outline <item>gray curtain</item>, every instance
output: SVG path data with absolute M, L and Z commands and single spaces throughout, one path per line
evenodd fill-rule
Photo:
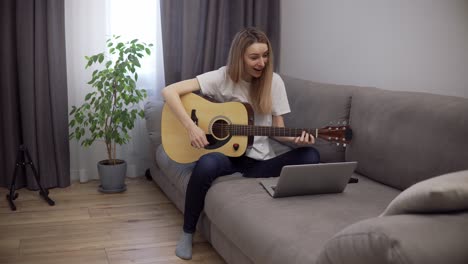
M 275 57 L 275 65 L 278 65 L 279 52 L 280 14 L 280 0 L 161 0 L 161 17 L 166 85 L 182 80 L 194 77 L 199 74 L 216 69 L 226 64 L 230 44 L 236 32 L 243 28 L 250 26 L 259 28 L 267 34 L 272 44 Z
M 65 51 L 64 0 L 0 0 L 0 34 L 3 38 L 0 42 L 0 113 L 0 186 L 9 187 L 13 174 L 17 151 L 20 144 L 24 144 L 28 149 L 34 164 L 41 178 L 41 185 L 46 188 L 70 186 L 69 168 L 68 121 L 67 89 Z M 27 167 L 25 176 L 19 177 L 16 184 L 17 188 L 26 187 L 30 189 L 37 189 L 31 169 Z

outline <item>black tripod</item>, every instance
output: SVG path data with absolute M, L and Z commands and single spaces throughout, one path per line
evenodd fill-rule
M 12 200 L 17 199 L 19 194 L 16 192 L 16 188 L 15 184 L 18 171 L 19 167 L 21 167 L 23 172 L 26 172 L 25 166 L 27 165 L 31 166 L 32 172 L 33 170 L 34 177 L 40 189 L 40 194 L 51 207 L 56 203 L 48 197 L 49 192 L 40 185 L 40 179 L 31 159 L 31 158 L 27 149 L 24 145 L 20 145 L 17 154 L 16 163 L 10 187 L 9 194 L 5 195 L 9 203 L 11 210 L 15 211 L 16 207 Z

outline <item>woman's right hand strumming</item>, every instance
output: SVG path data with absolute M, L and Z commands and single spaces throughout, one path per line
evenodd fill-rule
M 202 148 L 209 144 L 207 139 L 206 136 L 205 132 L 194 123 L 191 124 L 194 124 L 187 129 L 188 135 L 190 139 L 192 147 L 198 148 Z

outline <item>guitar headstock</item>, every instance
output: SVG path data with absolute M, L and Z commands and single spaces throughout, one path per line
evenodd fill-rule
M 332 124 L 319 129 L 318 130 L 317 137 L 323 140 L 330 142 L 335 143 L 339 146 L 341 145 L 345 147 L 351 142 L 352 138 L 352 130 L 348 124 L 344 120 L 341 124 L 339 123 L 335 125 Z

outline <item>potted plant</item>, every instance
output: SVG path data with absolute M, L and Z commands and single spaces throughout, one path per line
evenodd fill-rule
M 69 123 L 71 130 L 69 137 L 81 141 L 81 145 L 87 147 L 91 145 L 97 140 L 104 141 L 107 154 L 107 159 L 99 161 L 97 165 L 101 184 L 98 189 L 102 192 L 111 193 L 125 191 L 126 162 L 116 158 L 116 146 L 127 143 L 130 139 L 129 132 L 134 126 L 135 121 L 138 116 L 143 117 L 144 112 L 138 105 L 147 95 L 146 90 L 137 88 L 136 84 L 138 77 L 136 69 L 141 67 L 139 59 L 151 54 L 152 44 L 147 44 L 136 39 L 125 42 L 119 41 L 119 36 L 114 36 L 106 41 L 107 45 L 106 51 L 92 56 L 85 56 L 87 63 L 85 69 L 95 64 L 96 68 L 93 72 L 89 83 L 94 89 L 86 95 L 80 107 L 72 106 L 70 113 L 71 119 Z

